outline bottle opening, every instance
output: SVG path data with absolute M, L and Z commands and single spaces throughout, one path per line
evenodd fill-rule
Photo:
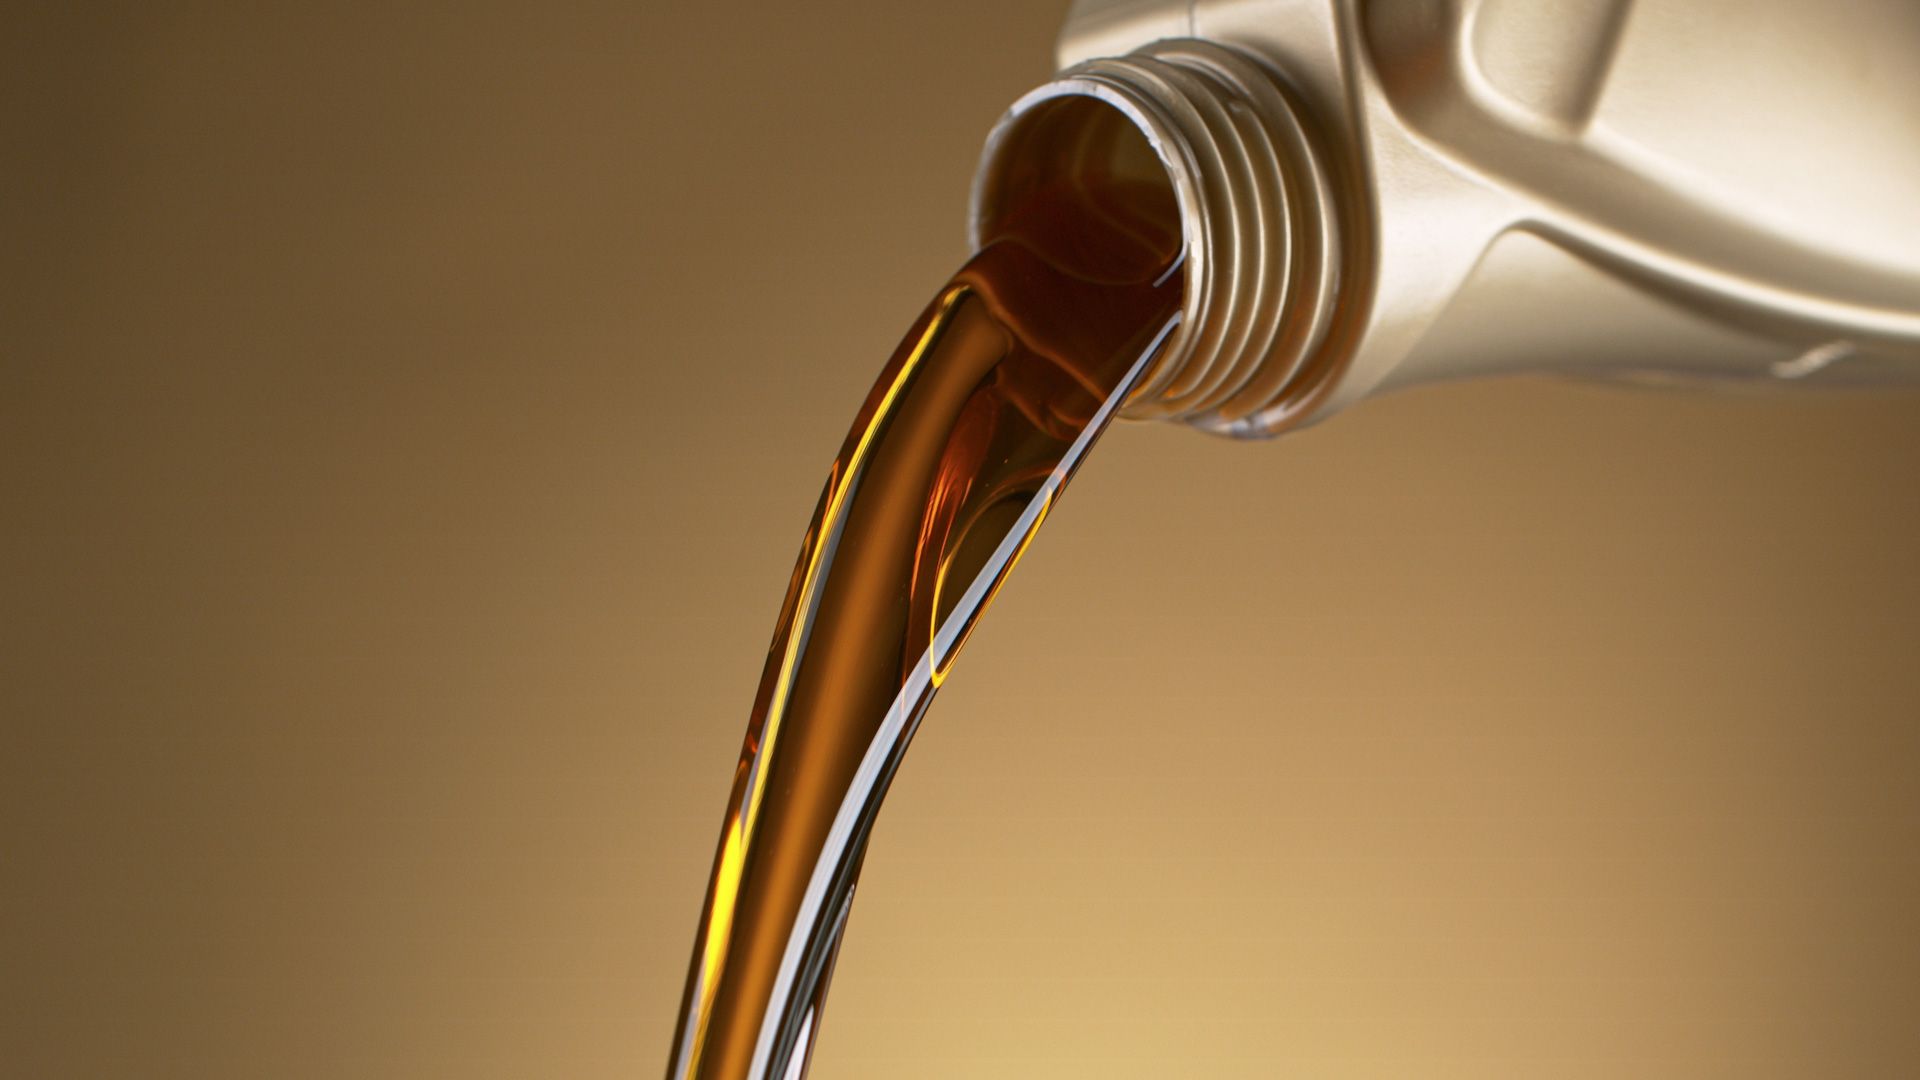
M 1176 267 L 1184 282 L 1183 321 L 1126 405 L 1129 417 L 1176 419 L 1222 435 L 1266 436 L 1294 426 L 1311 413 L 1343 368 L 1341 350 L 1325 348 L 1340 305 L 1342 233 L 1325 155 L 1277 76 L 1258 61 L 1232 48 L 1202 41 L 1166 40 L 1125 57 L 1096 60 L 1071 68 L 1016 102 L 989 134 L 974 186 L 970 225 L 975 248 L 1001 235 L 1013 210 L 1048 188 L 1123 201 L 1089 207 L 1105 221 L 1179 237 Z
M 982 201 L 974 208 L 973 238 L 977 247 L 1018 229 L 1016 220 L 1026 207 L 1048 203 L 1067 208 L 1087 226 L 1076 233 L 1091 245 L 1116 234 L 1145 251 L 1176 259 L 1183 240 L 1182 215 L 1173 179 L 1139 126 L 1112 105 L 1090 96 L 1066 95 L 1045 100 L 1026 112 L 1008 129 L 980 189 Z M 1106 252 L 1061 253 L 1080 264 L 1073 268 L 1086 274 L 1101 274 L 1100 263 L 1090 256 Z
M 1084 230 L 1089 237 L 1132 235 L 1145 247 L 1171 255 L 1169 272 L 1184 275 L 1183 321 L 1131 398 L 1129 413 L 1155 394 L 1147 388 L 1166 383 L 1170 368 L 1181 366 L 1189 328 L 1200 310 L 1195 268 L 1205 257 L 1192 244 L 1199 205 L 1187 171 L 1168 159 L 1174 148 L 1156 144 L 1153 120 L 1133 103 L 1098 84 L 1065 78 L 1037 89 L 1017 102 L 991 133 L 975 180 L 970 218 L 970 242 L 977 249 L 1015 229 L 1021 209 L 1041 203 L 1073 203 L 1075 216 L 1098 218 L 1105 228 Z M 1091 271 L 1095 261 L 1090 252 L 1083 269 Z

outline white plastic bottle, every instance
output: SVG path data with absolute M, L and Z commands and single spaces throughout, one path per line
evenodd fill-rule
M 1825 384 L 1920 381 L 1920 4 L 1906 0 L 1079 0 L 1059 42 L 1060 76 L 1017 102 L 990 135 L 975 186 L 972 220 L 977 231 L 1013 188 L 1081 170 L 1164 168 L 1179 195 L 1185 229 L 1186 323 L 1130 405 L 1132 415 L 1170 417 L 1233 436 L 1270 436 L 1389 387 L 1498 372 L 1549 371 L 1659 380 Z M 1145 130 L 1158 161 L 1121 161 L 1112 150 L 1117 124 Z

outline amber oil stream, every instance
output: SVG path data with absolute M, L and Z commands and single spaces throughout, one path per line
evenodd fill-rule
M 1171 188 L 1150 178 L 1158 172 L 1082 163 L 1063 178 L 1035 183 L 1001 213 L 978 253 L 942 288 L 880 373 L 831 469 L 781 608 L 727 806 L 672 1050 L 668 1080 L 782 1080 L 803 1075 L 818 1036 L 824 997 L 873 821 L 910 738 L 973 628 L 1055 504 L 1065 485 L 1178 323 L 1182 294 L 1179 220 Z M 1127 155 L 1152 162 L 1143 138 Z

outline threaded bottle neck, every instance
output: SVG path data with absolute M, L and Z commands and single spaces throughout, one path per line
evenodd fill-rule
M 1240 436 L 1271 435 L 1303 419 L 1340 365 L 1328 342 L 1341 294 L 1342 240 L 1337 193 L 1313 134 L 1277 78 L 1261 63 L 1237 49 L 1206 41 L 1177 39 L 1155 43 L 1131 55 L 1079 64 L 1018 100 L 989 134 L 973 187 L 969 232 L 976 248 L 1014 185 L 1085 169 L 1141 168 L 1141 162 L 1115 161 L 1121 143 L 1138 144 L 1130 128 L 1143 132 L 1155 160 L 1143 166 L 1163 170 L 1179 208 L 1185 293 L 1183 321 L 1127 405 L 1127 416 L 1176 419 L 1218 433 Z

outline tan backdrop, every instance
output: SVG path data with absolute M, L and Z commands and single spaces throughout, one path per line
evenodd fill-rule
M 0 822 L 0 1052 L 12 1077 L 655 1077 L 661 1070 L 737 744 L 789 563 L 844 423 L 900 330 L 960 257 L 963 196 L 978 139 L 1004 104 L 1046 75 L 1059 2 L 417 5 L 54 5 L 8 17 L 0 66 Z M 817 1077 L 1870 1077 L 1920 1070 L 1920 527 L 1920 399 L 1663 396 L 1548 382 L 1457 386 L 1376 402 L 1278 445 L 1233 445 L 1172 428 L 1124 426 L 1094 458 L 935 706 L 877 832 L 816 1064 Z

